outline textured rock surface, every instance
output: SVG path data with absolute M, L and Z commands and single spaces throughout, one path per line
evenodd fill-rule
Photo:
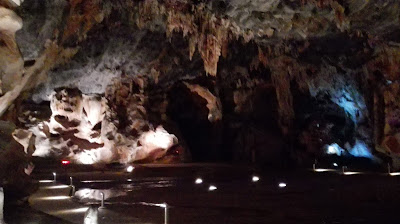
M 0 66 L 1 86 L 2 92 L 7 92 L 14 88 L 17 83 L 21 81 L 22 76 L 24 67 L 23 58 L 22 58 L 15 40 L 15 32 L 22 28 L 22 19 L 15 14 L 12 10 L 0 6 L 0 30 L 1 34 L 0 41 L 0 56 L 2 59 L 0 62 Z
M 0 130 L 1 128 L 0 139 L 0 188 L 4 189 L 8 194 L 9 199 L 22 199 L 36 190 L 36 186 L 31 181 L 30 175 L 34 167 L 32 163 L 31 151 L 29 150 L 29 139 L 26 148 L 24 148 L 24 142 L 19 143 L 22 134 L 17 130 L 15 130 L 16 126 L 9 122 L 0 121 Z M 28 140 L 30 136 L 22 136 Z M 0 205 L 1 203 L 1 197 L 0 199 Z M 0 220 L 2 220 L 1 216 Z
M 108 163 L 115 161 L 126 163 L 141 160 L 154 161 L 163 157 L 171 147 L 175 146 L 178 142 L 177 138 L 169 133 L 161 126 L 155 127 L 149 122 L 147 117 L 145 87 L 144 79 L 138 78 L 134 79 L 126 78 L 121 80 L 114 80 L 107 89 L 106 96 L 82 94 L 78 89 L 58 88 L 51 96 L 50 106 L 52 114 L 49 120 L 41 122 L 30 128 L 36 138 L 34 156 L 51 156 L 69 158 L 78 163 L 88 164 L 101 163 Z
M 400 140 L 398 126 L 398 93 L 400 38 L 400 5 L 399 1 L 325 0 L 228 0 L 212 1 L 170 0 L 120 1 L 58 0 L 50 1 L 26 0 L 18 7 L 3 3 L 4 8 L 14 9 L 24 22 L 22 29 L 16 33 L 16 39 L 25 62 L 25 77 L 19 88 L 6 87 L 0 102 L 1 108 L 7 108 L 19 96 L 14 107 L 22 127 L 27 128 L 36 127 L 46 116 L 37 116 L 29 109 L 32 102 L 20 104 L 25 98 L 36 102 L 47 101 L 54 89 L 64 87 L 77 88 L 84 94 L 75 102 L 51 102 L 53 114 L 49 124 L 61 130 L 52 129 L 48 135 L 36 135 L 36 141 L 51 141 L 51 133 L 63 136 L 67 139 L 91 139 L 90 134 L 100 139 L 79 144 L 78 151 L 90 148 L 107 148 L 109 154 L 123 161 L 148 158 L 157 159 L 166 152 L 154 150 L 161 145 L 150 144 L 153 134 L 169 135 L 157 127 L 161 125 L 179 138 L 181 145 L 177 148 L 168 143 L 165 147 L 180 151 L 183 146 L 188 148 L 194 160 L 251 160 L 255 157 L 270 164 L 289 158 L 304 164 L 335 151 L 348 157 L 366 157 L 374 160 L 391 162 L 384 154 L 389 155 L 394 165 L 399 158 Z M 20 64 L 9 68 L 21 69 L 19 52 L 12 61 Z M 92 130 L 102 119 L 101 132 Z M 95 100 L 98 93 L 107 103 Z M 64 142 L 56 147 L 62 152 Z M 141 137 L 141 132 L 150 134 Z M 66 146 L 69 150 L 77 146 Z

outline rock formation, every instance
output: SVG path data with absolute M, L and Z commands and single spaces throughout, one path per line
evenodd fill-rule
M 59 88 L 51 95 L 50 106 L 52 114 L 49 119 L 32 126 L 32 122 L 24 122 L 36 137 L 35 146 L 36 150 L 32 156 L 54 156 L 60 158 L 70 158 L 74 162 L 86 164 L 107 163 L 114 161 L 125 163 L 142 160 L 154 161 L 164 156 L 170 148 L 179 143 L 174 135 L 170 134 L 161 126 L 154 126 L 149 122 L 146 106 L 147 97 L 144 91 L 147 85 L 144 79 L 138 78 L 125 78 L 121 80 L 114 80 L 107 89 L 105 96 L 82 94 L 80 90 L 72 88 Z M 36 119 L 31 116 L 31 120 Z
M 33 155 L 51 155 L 70 158 L 82 163 L 109 162 L 156 161 L 185 160 L 190 158 L 196 161 L 257 161 L 261 163 L 279 165 L 286 163 L 308 164 L 314 160 L 336 155 L 355 159 L 359 157 L 382 163 L 387 162 L 399 167 L 400 137 L 397 123 L 398 115 L 399 34 L 400 5 L 399 1 L 323 0 L 301 0 L 297 1 L 275 0 L 222 0 L 218 1 L 170 0 L 118 1 L 99 0 L 41 1 L 37 0 L 11 1 L 1 1 L 0 18 L 0 45 L 2 93 L 0 100 L 0 111 L 5 119 L 13 120 L 21 129 L 32 131 L 36 149 Z

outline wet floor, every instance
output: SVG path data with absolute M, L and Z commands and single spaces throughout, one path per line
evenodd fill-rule
M 391 223 L 398 223 L 397 216 L 397 205 L 400 200 L 400 178 L 374 174 L 344 176 L 336 173 L 288 172 L 279 173 L 258 172 L 259 181 L 253 182 L 254 171 L 230 167 L 200 168 L 147 168 L 137 169 L 131 174 L 122 174 L 112 182 L 102 182 L 92 176 L 91 182 L 82 182 L 78 184 L 81 190 L 87 189 L 110 190 L 107 200 L 108 208 L 123 213 L 128 213 L 147 223 L 162 223 L 162 209 L 140 205 L 138 202 L 155 203 L 167 202 L 171 207 L 170 212 L 171 223 L 182 223 L 186 224 L 197 223 L 241 223 L 245 224 L 258 223 Z M 96 198 L 81 198 L 81 202 L 95 202 Z M 203 179 L 201 184 L 194 183 L 199 176 Z M 217 188 L 213 191 L 208 191 L 211 185 Z M 279 187 L 280 184 L 286 184 L 286 187 Z
M 106 209 L 125 215 L 133 217 L 141 223 L 164 223 L 164 208 L 150 205 L 166 202 L 170 207 L 168 212 L 170 224 L 195 224 L 199 223 L 216 224 L 227 223 L 231 224 L 282 223 L 358 224 L 381 223 L 399 223 L 397 208 L 400 197 L 400 176 L 391 176 L 380 174 L 344 175 L 337 173 L 315 173 L 310 171 L 282 172 L 268 172 L 241 167 L 223 166 L 195 166 L 174 167 L 140 166 L 135 168 L 132 173 L 128 173 L 123 170 L 90 170 L 69 168 L 63 173 L 60 169 L 59 180 L 68 184 L 71 175 L 78 191 L 75 200 L 88 204 L 99 203 L 101 191 L 106 195 Z M 35 175 L 39 178 L 51 178 L 50 170 L 39 169 Z M 102 216 L 104 223 L 114 223 Z M 202 178 L 202 183 L 196 184 L 196 178 Z M 210 191 L 210 185 L 216 186 L 214 190 Z
M 4 218 L 6 223 L 9 224 L 71 224 L 71 223 L 52 216 L 46 214 L 36 210 L 32 208 L 27 204 L 23 204 L 25 205 L 8 205 L 4 210 Z

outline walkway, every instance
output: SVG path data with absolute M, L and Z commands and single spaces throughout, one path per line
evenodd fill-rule
M 56 217 L 67 221 L 71 223 L 75 223 L 80 224 L 84 223 L 84 219 L 85 213 L 89 207 L 81 204 L 73 200 L 69 196 L 71 188 L 67 185 L 63 185 L 55 183 L 51 181 L 42 181 L 38 184 L 40 184 L 39 190 L 29 198 L 29 202 L 32 208 Z M 114 224 L 122 223 L 126 224 L 133 223 L 138 223 L 138 219 L 116 213 L 105 208 L 106 209 L 99 209 L 99 214 L 98 216 L 99 224 L 113 223 Z

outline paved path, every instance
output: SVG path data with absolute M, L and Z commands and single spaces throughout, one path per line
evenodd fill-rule
M 51 182 L 39 183 L 40 185 L 39 190 L 29 198 L 29 202 L 32 208 L 72 223 L 77 223 L 81 224 L 84 223 L 84 216 L 89 207 L 88 205 L 84 205 L 77 202 L 73 200 L 69 196 L 71 188 L 69 186 Z M 115 224 L 122 223 L 126 224 L 133 223 L 139 223 L 139 220 L 136 218 L 116 213 L 106 208 L 104 209 L 99 209 L 99 214 L 98 216 L 99 224 L 106 223 L 111 223 Z

